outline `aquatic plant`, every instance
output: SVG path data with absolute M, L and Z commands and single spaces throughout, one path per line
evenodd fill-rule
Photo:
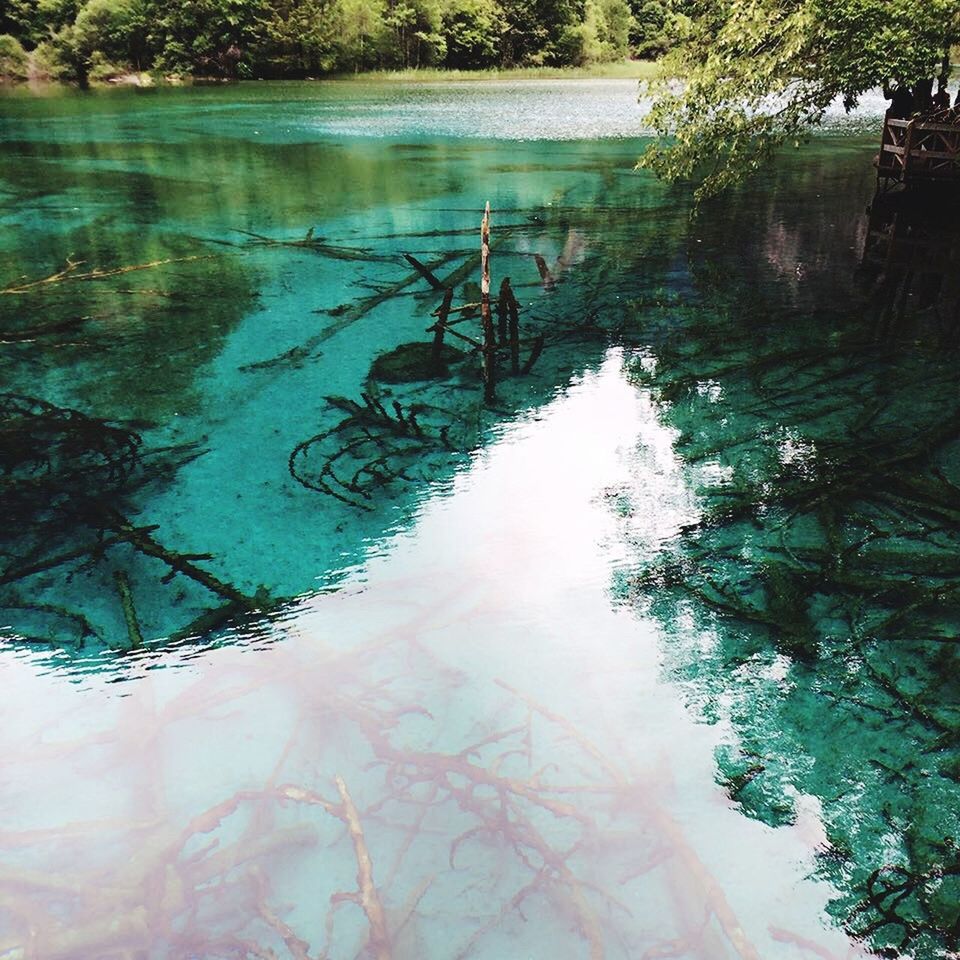
M 172 417 L 190 412 L 197 405 L 196 378 L 202 363 L 217 353 L 225 337 L 250 307 L 253 281 L 239 254 L 212 253 L 189 238 L 111 230 L 98 220 L 56 239 L 58 249 L 87 249 L 86 258 L 67 254 L 64 265 L 50 272 L 46 251 L 37 256 L 26 244 L 16 247 L 0 280 L 0 370 L 6 391 L 40 395 L 61 405 L 93 411 L 102 418 L 133 422 L 139 432 L 163 425 Z M 56 384 L 55 393 L 36 384 L 49 376 Z M 73 375 L 61 384 L 57 373 L 68 366 Z

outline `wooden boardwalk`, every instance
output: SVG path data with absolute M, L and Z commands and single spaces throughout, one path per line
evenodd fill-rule
M 885 122 L 881 151 L 876 160 L 878 178 L 887 184 L 902 183 L 950 183 L 960 186 L 960 111 L 953 109 L 929 116 L 909 119 L 888 118 Z

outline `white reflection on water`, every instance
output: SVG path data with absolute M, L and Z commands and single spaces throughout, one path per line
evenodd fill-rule
M 0 662 L 4 689 L 0 901 L 0 956 L 7 958 L 233 957 L 352 958 L 724 958 L 849 957 L 847 940 L 822 920 L 828 889 L 804 878 L 821 837 L 815 811 L 795 827 L 776 830 L 742 818 L 713 783 L 714 730 L 691 723 L 672 688 L 658 681 L 658 627 L 609 604 L 610 554 L 601 544 L 615 535 L 616 521 L 600 493 L 628 481 L 645 490 L 642 538 L 666 537 L 691 516 L 691 499 L 650 400 L 626 383 L 617 351 L 528 422 L 510 426 L 445 498 L 427 502 L 414 528 L 368 564 L 341 593 L 312 597 L 275 624 L 274 644 L 231 647 L 117 685 L 98 674 L 79 685 L 9 653 Z
M 550 80 L 421 81 L 251 82 L 225 87 L 153 90 L 148 101 L 133 90 L 100 91 L 81 116 L 51 114 L 39 120 L 34 111 L 20 112 L 15 98 L 0 96 L 0 131 L 14 139 L 27 127 L 32 142 L 62 142 L 75 137 L 85 141 L 100 133 L 108 137 L 116 135 L 116 110 L 123 115 L 123 138 L 153 143 L 157 136 L 157 109 L 163 110 L 165 141 L 208 136 L 214 131 L 260 143 L 304 143 L 320 138 L 368 137 L 387 138 L 453 137 L 463 139 L 533 141 L 587 140 L 651 136 L 654 132 L 646 119 L 654 101 L 641 83 L 630 79 Z M 862 94 L 856 110 L 848 114 L 840 97 L 828 105 L 820 130 L 849 137 L 860 133 L 874 139 L 888 104 L 879 88 Z M 102 170 L 117 165 L 102 157 L 97 162 Z

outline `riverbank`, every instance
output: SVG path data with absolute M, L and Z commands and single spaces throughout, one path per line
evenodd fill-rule
M 378 82 L 390 81 L 407 82 L 480 81 L 574 79 L 626 79 L 649 80 L 659 76 L 661 69 L 661 61 L 647 60 L 627 60 L 608 63 L 600 63 L 577 67 L 523 67 L 504 69 L 455 70 L 451 69 L 425 68 L 401 70 L 381 70 L 356 73 L 342 73 L 329 75 L 320 79 L 351 80 Z
M 335 73 L 305 78 L 308 82 L 343 81 L 381 83 L 385 82 L 428 83 L 452 81 L 515 81 L 615 79 L 653 80 L 660 74 L 661 62 L 652 60 L 627 60 L 577 67 L 521 67 L 506 69 L 497 68 L 469 70 L 426 68 Z M 148 72 L 129 72 L 103 78 L 90 77 L 89 87 L 97 89 L 128 87 L 202 86 L 238 82 L 219 78 L 172 75 L 161 76 Z M 11 88 L 42 90 L 71 85 L 24 71 L 22 75 L 0 76 L 0 93 Z M 253 82 L 269 82 L 263 78 Z

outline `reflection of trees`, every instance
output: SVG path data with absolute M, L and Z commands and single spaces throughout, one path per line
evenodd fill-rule
M 802 156 L 789 152 L 778 158 L 777 163 L 749 183 L 734 190 L 729 197 L 706 204 L 691 229 L 692 237 L 701 240 L 690 248 L 691 263 L 701 290 L 715 283 L 718 296 L 730 298 L 732 284 L 741 284 L 743 296 L 752 298 L 758 293 L 782 308 L 824 313 L 848 299 L 854 286 L 852 275 L 861 252 L 867 225 L 863 213 L 875 176 L 869 161 L 870 153 L 847 141 L 841 146 L 827 139 L 810 142 Z
M 223 236 L 225 225 L 244 227 L 262 218 L 278 229 L 294 227 L 302 234 L 318 220 L 375 206 L 408 203 L 436 190 L 408 163 L 381 144 L 345 150 L 333 144 L 270 144 L 226 136 L 183 137 L 182 142 L 129 138 L 124 126 L 147 123 L 139 97 L 92 106 L 74 104 L 72 110 L 92 109 L 92 132 L 80 139 L 5 140 L 0 147 L 3 187 L 13 207 L 48 215 L 41 229 L 28 217 L 8 223 L 0 242 L 3 264 L 0 287 L 21 277 L 44 277 L 71 255 L 101 269 L 212 252 L 196 239 Z M 196 408 L 195 379 L 251 307 L 260 265 L 228 255 L 129 277 L 130 283 L 64 285 L 35 291 L 29 302 L 0 296 L 0 341 L 22 328 L 44 323 L 84 322 L 76 336 L 4 349 L 0 364 L 8 387 L 36 394 L 36 380 L 66 366 L 74 370 L 69 399 L 104 416 L 158 420 Z M 175 96 L 155 109 L 175 124 L 179 106 Z M 64 211 L 83 210 L 68 232 L 59 227 Z M 318 194 L 316 184 L 337 185 Z M 57 103 L 36 105 L 55 113 Z M 29 382 L 20 381 L 29 367 Z
M 955 341 L 956 317 L 946 279 L 920 297 L 919 269 L 908 311 L 898 310 L 909 273 L 895 266 L 901 248 L 891 243 L 878 290 L 896 294 L 897 315 L 859 303 L 829 282 L 832 302 L 818 303 L 818 288 L 808 290 L 820 316 L 726 298 L 715 272 L 709 299 L 669 318 L 676 325 L 655 349 L 656 373 L 637 371 L 655 389 L 669 421 L 681 430 L 678 451 L 701 482 L 702 517 L 633 581 L 636 595 L 677 626 L 671 664 L 706 711 L 732 719 L 737 736 L 720 756 L 721 776 L 744 809 L 772 823 L 790 819 L 797 790 L 820 798 L 831 846 L 822 851 L 821 868 L 843 891 L 836 910 L 876 947 L 934 957 L 956 948 L 960 909 L 955 880 L 960 736 L 957 634 L 960 627 L 960 412 L 956 355 L 942 348 Z M 943 232 L 934 241 L 941 252 L 953 248 Z
M 34 260 L 33 252 L 22 248 L 0 279 L 0 341 L 4 344 L 0 365 L 6 383 L 31 393 L 47 378 L 57 383 L 57 374 L 65 368 L 71 371 L 64 393 L 105 416 L 165 423 L 171 415 L 189 411 L 196 403 L 196 380 L 205 363 L 217 355 L 227 335 L 242 319 L 252 303 L 252 284 L 246 268 L 235 258 L 214 254 L 194 241 L 170 235 L 111 230 L 106 222 L 96 221 L 87 228 L 76 230 L 62 240 L 68 263 L 53 270 L 48 258 Z M 82 251 L 82 262 L 69 259 L 69 251 Z

